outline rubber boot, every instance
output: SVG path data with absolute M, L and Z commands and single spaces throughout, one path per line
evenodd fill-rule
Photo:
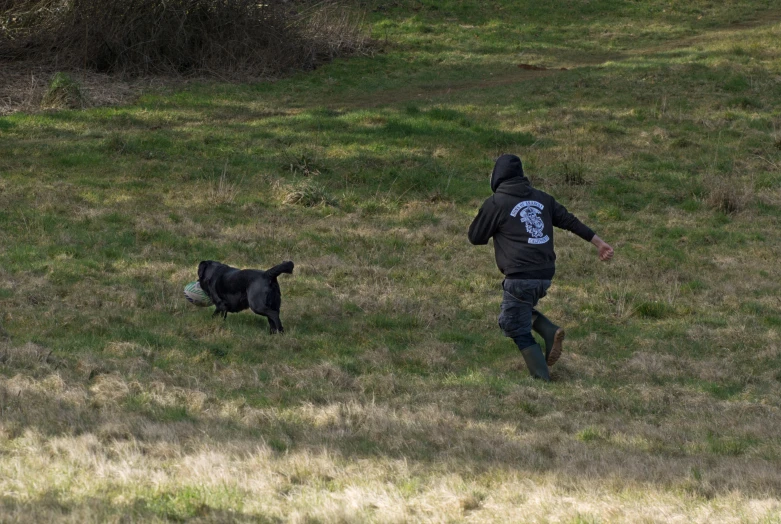
M 549 371 L 542 350 L 538 344 L 536 344 L 520 350 L 531 375 L 534 378 L 541 379 L 547 382 L 550 381 Z
M 562 344 L 565 337 L 565 333 L 564 329 L 554 324 L 545 316 L 537 310 L 533 310 L 533 321 L 532 326 L 533 330 L 541 335 L 545 343 L 545 359 L 549 367 L 552 366 L 558 361 L 562 353 Z

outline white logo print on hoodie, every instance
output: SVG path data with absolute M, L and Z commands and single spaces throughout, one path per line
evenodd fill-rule
M 540 215 L 545 206 L 541 203 L 536 201 L 523 201 L 516 205 L 511 212 L 511 216 L 515 217 L 520 214 L 521 221 L 525 224 L 527 232 L 530 236 L 527 243 L 534 244 L 545 244 L 550 240 L 549 236 L 544 235 L 544 222 Z

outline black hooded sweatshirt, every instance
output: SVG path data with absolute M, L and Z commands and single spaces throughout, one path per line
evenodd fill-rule
M 469 241 L 475 245 L 485 245 L 493 236 L 496 261 L 499 269 L 507 278 L 536 279 L 552 279 L 555 272 L 555 255 L 553 243 L 553 227 L 569 230 L 587 241 L 591 241 L 595 233 L 569 212 L 551 196 L 532 187 L 524 174 L 520 158 L 514 155 L 503 155 L 496 162 L 491 179 L 491 185 L 494 195 L 485 201 L 469 229 Z

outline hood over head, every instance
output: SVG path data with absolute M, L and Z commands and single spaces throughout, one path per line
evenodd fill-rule
M 497 192 L 501 184 L 505 189 L 510 189 L 510 186 L 520 189 L 520 186 L 530 186 L 529 180 L 525 177 L 521 160 L 518 156 L 514 155 L 506 154 L 499 157 L 496 162 L 491 177 L 491 188 L 493 192 Z M 514 193 L 518 191 L 511 191 Z

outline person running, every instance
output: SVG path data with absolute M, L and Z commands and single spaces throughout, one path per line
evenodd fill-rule
M 522 163 L 518 156 L 506 154 L 497 159 L 491 175 L 491 188 L 494 193 L 483 204 L 468 231 L 469 241 L 474 245 L 485 245 L 493 237 L 497 267 L 506 276 L 502 283 L 503 295 L 498 323 L 504 334 L 516 343 L 532 376 L 550 382 L 549 369 L 560 358 L 565 330 L 552 322 L 535 308 L 539 300 L 545 296 L 555 273 L 555 260 L 553 226 L 572 232 L 597 247 L 600 261 L 609 261 L 614 255 L 613 249 L 550 195 L 534 188 L 524 174 Z M 545 353 L 533 337 L 532 330 L 540 334 L 545 344 Z

